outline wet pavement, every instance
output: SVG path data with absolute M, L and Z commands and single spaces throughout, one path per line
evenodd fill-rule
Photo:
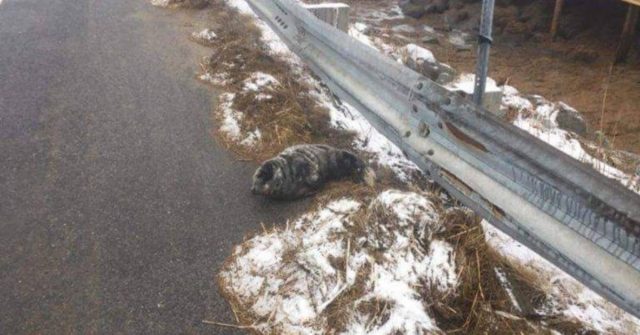
M 302 203 L 271 203 L 252 196 L 248 188 L 255 164 L 240 161 L 213 140 L 210 112 L 215 100 L 215 92 L 194 80 L 198 60 L 210 51 L 187 40 L 193 23 L 207 19 L 202 14 L 157 9 L 141 0 L 100 0 L 73 1 L 4 0 L 0 7 L 0 307 L 0 334 L 235 334 L 239 331 L 201 324 L 203 318 L 232 323 L 230 311 L 218 293 L 215 280 L 216 270 L 244 235 L 259 229 L 259 223 L 280 222 L 306 205 Z

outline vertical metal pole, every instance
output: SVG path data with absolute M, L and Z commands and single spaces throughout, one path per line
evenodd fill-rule
M 492 42 L 492 29 L 495 0 L 483 0 L 482 10 L 482 14 L 479 32 L 479 44 L 474 91 L 473 99 L 474 103 L 481 107 L 482 101 L 485 90 L 488 71 L 489 55 Z

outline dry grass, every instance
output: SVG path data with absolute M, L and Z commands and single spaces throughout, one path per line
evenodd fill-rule
M 182 8 L 195 9 L 202 9 L 208 6 L 213 1 L 211 0 L 173 0 L 168 3 L 170 4 L 168 5 Z
M 216 22 L 225 22 L 216 31 L 218 37 L 214 53 L 202 62 L 203 69 L 212 74 L 225 72 L 229 74 L 228 84 L 223 89 L 237 95 L 232 108 L 242 113 L 243 117 L 240 125 L 243 132 L 259 128 L 262 134 L 262 139 L 258 145 L 251 147 L 241 145 L 219 133 L 215 134 L 228 148 L 247 159 L 263 160 L 273 156 L 289 146 L 302 143 L 324 143 L 344 148 L 350 147 L 353 140 L 353 134 L 333 128 L 330 124 L 330 117 L 327 109 L 319 105 L 308 93 L 313 89 L 294 74 L 287 63 L 268 54 L 261 45 L 260 32 L 250 19 L 239 14 L 218 1 L 211 7 Z M 281 83 L 270 90 L 271 99 L 256 102 L 257 92 L 242 91 L 243 82 L 254 72 L 264 72 L 273 76 Z
M 436 210 L 440 215 L 440 225 L 445 228 L 434 234 L 433 238 L 447 241 L 455 247 L 459 285 L 455 291 L 443 294 L 423 283 L 421 293 L 425 308 L 430 310 L 439 328 L 446 334 L 551 334 L 551 328 L 563 334 L 590 334 L 589 330 L 580 324 L 561 316 L 538 315 L 536 311 L 549 311 L 545 284 L 540 282 L 539 277 L 529 269 L 511 264 L 487 244 L 479 218 L 469 211 L 458 207 L 446 211 L 443 204 L 436 200 L 434 204 Z M 367 265 L 358 271 L 355 283 L 335 298 L 321 314 L 326 318 L 327 332 L 336 334 L 346 330 L 355 309 L 370 317 L 369 322 L 371 326 L 381 325 L 389 318 L 390 302 L 374 300 L 361 300 L 367 293 L 367 284 L 372 265 Z M 365 206 L 349 217 L 353 223 L 346 236 L 352 246 L 362 238 L 380 240 L 382 248 L 370 244 L 362 245 L 378 264 L 385 259 L 385 241 L 389 238 L 387 229 L 377 229 L 383 226 L 393 227 L 392 218 L 381 206 Z M 347 195 L 367 204 L 381 191 L 375 188 L 355 187 L 346 183 L 336 183 L 329 188 L 329 192 L 318 198 L 319 202 L 318 208 L 323 208 L 324 204 Z M 228 291 L 232 284 L 219 277 L 220 292 L 230 303 L 240 325 L 247 326 L 268 322 L 268 318 L 257 318 L 247 312 L 253 304 L 241 303 Z M 504 274 L 519 306 L 515 306 L 504 285 L 497 277 L 496 268 Z M 294 264 L 299 250 L 293 247 L 283 253 L 283 263 Z M 329 260 L 336 269 L 345 269 L 346 260 L 343 256 Z M 415 236 L 425 236 L 425 241 L 418 241 L 423 250 L 427 249 L 431 239 L 429 234 L 414 231 Z M 228 268 L 233 259 L 229 259 L 222 268 Z M 251 333 L 261 334 L 256 329 L 248 328 Z M 276 328 L 270 334 L 279 334 Z M 285 228 L 272 228 L 278 231 Z
M 231 150 L 247 159 L 263 160 L 276 154 L 291 145 L 299 143 L 326 143 L 343 148 L 351 146 L 353 135 L 330 127 L 328 111 L 318 105 L 308 94 L 310 88 L 292 73 L 288 64 L 271 56 L 262 49 L 259 31 L 248 18 L 241 16 L 219 1 L 210 5 L 215 22 L 225 22 L 216 31 L 218 38 L 214 53 L 203 62 L 203 68 L 210 73 L 229 72 L 229 84 L 224 87 L 226 91 L 237 94 L 233 108 L 243 114 L 241 130 L 261 129 L 263 142 L 256 147 L 248 148 L 226 138 L 221 134 L 215 134 Z M 452 334 L 549 334 L 538 325 L 541 317 L 535 314 L 535 310 L 547 304 L 547 298 L 535 275 L 526 269 L 511 265 L 487 245 L 478 218 L 471 213 L 458 209 L 445 212 L 438 203 L 446 231 L 437 233 L 436 237 L 447 241 L 455 246 L 460 285 L 454 294 L 435 296 L 425 293 L 424 306 L 432 310 L 438 325 L 444 332 Z M 355 308 L 374 316 L 370 322 L 381 325 L 388 317 L 388 302 L 372 300 L 355 305 L 355 301 L 365 293 L 370 267 L 365 267 L 358 272 L 355 284 L 340 294 L 323 312 L 327 318 L 330 332 L 338 333 L 346 327 L 351 310 Z M 321 204 L 346 196 L 366 203 L 381 191 L 390 188 L 405 190 L 410 188 L 389 170 L 377 167 L 377 181 L 374 187 L 348 182 L 330 183 L 316 201 Z M 233 287 L 221 276 L 217 276 L 221 295 L 229 302 L 238 323 L 254 334 L 261 334 L 253 325 L 270 321 L 266 319 L 258 319 L 226 288 Z M 242 92 L 243 81 L 257 71 L 272 74 L 281 84 L 271 92 L 273 99 L 255 103 L 255 92 Z M 361 210 L 354 219 L 355 225 L 350 231 L 351 239 L 366 235 L 371 222 L 384 222 L 384 212 Z M 545 322 L 550 327 L 568 334 L 586 333 L 581 326 L 568 320 L 546 318 Z M 517 310 L 495 272 L 496 267 L 505 274 L 514 290 L 521 311 Z M 423 190 L 433 187 L 423 176 L 416 176 L 419 188 Z M 345 258 L 336 258 L 331 261 L 338 268 L 344 268 Z M 234 259 L 230 257 L 222 267 L 227 269 Z M 284 257 L 295 257 L 296 250 L 290 250 Z M 275 328 L 273 334 L 279 333 Z
M 577 138 L 585 152 L 597 159 L 604 162 L 609 165 L 616 168 L 629 175 L 634 175 L 640 166 L 640 155 L 630 153 L 623 151 L 611 149 L 605 147 L 597 141 L 593 142 L 587 141 L 578 137 Z
M 454 244 L 457 254 L 457 266 L 459 270 L 460 286 L 455 295 L 436 297 L 430 303 L 435 314 L 439 327 L 449 334 L 551 334 L 550 328 L 565 334 L 578 334 L 589 333 L 583 326 L 567 318 L 538 315 L 537 311 L 548 310 L 548 297 L 544 286 L 537 274 L 527 268 L 514 265 L 487 244 L 479 218 L 467 210 L 455 208 L 441 215 L 442 224 L 448 228 L 435 236 Z M 496 269 L 505 275 L 518 306 L 516 307 L 505 286 L 497 276 Z

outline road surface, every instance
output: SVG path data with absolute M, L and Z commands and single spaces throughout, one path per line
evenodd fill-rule
M 245 234 L 257 230 L 260 222 L 275 223 L 300 210 L 306 203 L 272 203 L 249 195 L 249 183 L 255 164 L 240 162 L 213 141 L 210 113 L 215 93 L 194 79 L 198 59 L 209 51 L 188 41 L 187 35 L 197 28 L 190 23 L 206 20 L 202 13 L 157 9 L 142 0 L 98 0 L 70 1 L 4 0 L 0 7 L 0 307 L 0 334 L 233 334 L 239 332 L 201 324 L 202 318 L 232 322 L 227 305 L 218 294 L 215 278 L 217 269 Z

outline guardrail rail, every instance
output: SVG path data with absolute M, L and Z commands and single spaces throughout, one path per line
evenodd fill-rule
M 634 315 L 640 317 L 640 196 L 612 180 L 516 127 L 506 123 L 464 98 L 450 92 L 443 87 L 381 54 L 344 33 L 316 19 L 295 0 L 247 0 L 256 13 L 273 28 L 291 49 L 328 85 L 332 92 L 358 109 L 376 129 L 397 145 L 428 175 L 455 197 L 503 231 L 561 268 L 586 285 Z

